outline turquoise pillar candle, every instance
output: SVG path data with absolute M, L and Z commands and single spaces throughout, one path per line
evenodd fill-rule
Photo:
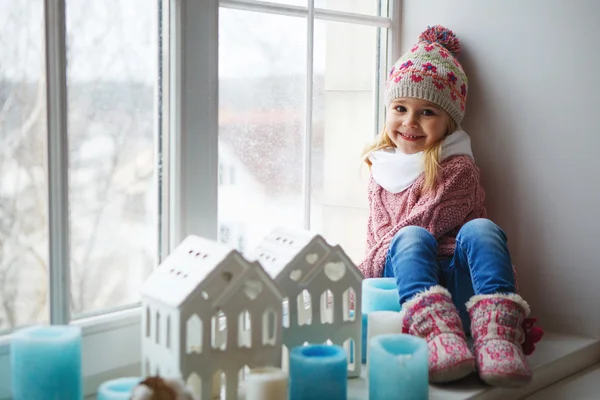
M 131 399 L 133 388 L 137 386 L 141 382 L 141 378 L 137 377 L 125 377 L 107 381 L 101 384 L 98 390 L 97 400 L 127 400 Z
M 349 342 L 349 348 L 348 352 L 349 356 L 349 364 L 353 364 L 355 362 L 354 359 L 354 342 L 353 340 Z M 349 313 L 350 319 L 354 319 L 355 312 L 354 310 L 350 310 Z
M 363 365 L 367 362 L 367 348 L 368 326 L 368 314 L 363 312 L 362 317 L 362 327 L 361 338 L 362 342 L 361 353 L 361 361 Z
M 423 339 L 415 336 L 404 334 L 388 334 L 372 337 L 369 342 L 369 367 L 368 371 L 369 387 L 369 400 L 397 400 L 401 394 L 402 400 L 419 400 L 428 399 L 429 394 L 428 375 L 428 353 L 427 342 Z
M 82 384 L 81 357 L 81 328 L 71 326 L 34 326 L 17 331 L 12 335 L 10 347 L 13 399 L 18 400 L 79 400 L 83 399 Z
M 367 363 L 367 342 L 366 342 L 368 327 L 368 313 L 375 311 L 400 311 L 399 295 L 396 283 L 394 278 L 369 278 L 363 280 L 362 285 L 362 352 L 362 363 Z
M 347 400 L 347 358 L 345 350 L 341 346 L 333 345 L 307 345 L 293 348 L 290 354 L 289 377 L 289 400 Z
M 362 310 L 363 314 L 375 311 L 400 311 L 399 295 L 396 283 L 394 278 L 369 278 L 362 281 Z

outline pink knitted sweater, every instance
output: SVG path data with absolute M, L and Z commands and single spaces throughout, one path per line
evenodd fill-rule
M 468 156 L 456 156 L 442 161 L 439 173 L 439 182 L 434 189 L 421 195 L 424 179 L 424 173 L 407 189 L 402 192 L 393 194 L 385 190 L 371 178 L 369 185 L 369 205 L 370 209 L 367 230 L 367 244 L 366 257 L 359 267 L 366 278 L 381 277 L 384 269 L 388 247 L 392 239 L 401 228 L 408 226 L 420 226 L 431 232 L 438 241 L 438 255 L 443 256 L 450 256 L 454 253 L 456 233 L 465 223 L 473 219 L 486 217 L 486 210 L 484 206 L 485 193 L 480 183 L 479 169 Z

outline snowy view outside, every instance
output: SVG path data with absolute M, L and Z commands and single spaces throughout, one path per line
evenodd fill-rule
M 220 15 L 219 69 L 220 73 L 220 186 L 219 205 L 220 239 L 241 250 L 251 248 L 279 223 L 301 228 L 304 220 L 303 175 L 303 153 L 305 122 L 306 21 L 302 18 L 222 9 Z M 360 154 L 363 147 L 374 134 L 374 86 L 377 81 L 376 71 L 377 27 L 317 20 L 315 24 L 312 134 L 311 229 L 324 235 L 329 242 L 342 244 L 347 252 L 358 262 L 363 252 L 366 192 L 360 184 L 365 172 L 360 169 Z M 367 14 L 376 14 L 376 1 L 316 1 L 316 6 Z M 287 0 L 286 4 L 306 5 L 300 0 Z M 356 221 L 356 228 L 349 228 Z
M 157 2 L 141 0 L 104 0 L 91 2 L 75 0 L 67 2 L 69 164 L 69 187 L 71 246 L 71 297 L 74 317 L 136 302 L 139 285 L 156 265 L 157 221 L 157 189 L 155 181 L 155 105 L 157 98 Z M 48 221 L 47 210 L 45 77 L 42 0 L 0 1 L 0 330 L 48 320 Z
M 147 0 L 67 0 L 69 163 L 69 199 L 71 231 L 71 301 L 74 318 L 136 303 L 140 286 L 158 263 L 158 161 L 156 153 L 159 58 L 158 36 L 159 2 Z M 304 216 L 302 191 L 305 120 L 306 20 L 302 18 L 220 9 L 219 200 L 219 240 L 243 251 L 256 243 L 277 224 L 302 227 Z M 48 320 L 48 237 L 46 157 L 46 107 L 42 0 L 0 0 L 0 331 Z M 333 242 L 341 242 L 356 260 L 362 253 L 363 229 L 347 229 L 347 225 L 358 221 L 364 225 L 366 197 L 360 183 L 360 150 L 372 135 L 377 33 L 379 28 L 318 20 L 315 24 L 312 165 L 312 227 Z M 315 3 L 319 7 L 377 15 L 376 1 L 321 1 Z M 306 5 L 302 0 L 280 0 L 281 4 Z

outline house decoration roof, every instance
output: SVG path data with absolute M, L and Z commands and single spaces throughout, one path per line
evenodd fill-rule
M 355 280 L 361 282 L 365 277 L 342 248 L 341 246 L 337 245 L 332 247 L 330 252 L 321 260 L 321 265 L 311 270 L 299 283 L 303 286 L 310 285 L 310 282 L 314 279 L 319 276 L 321 266 L 322 268 L 323 268 L 326 275 L 333 281 L 338 281 L 344 279 L 347 274 L 351 274 Z
M 319 235 L 306 230 L 297 230 L 281 227 L 277 227 L 268 235 L 253 249 L 249 252 L 248 257 L 259 261 L 265 270 L 271 277 L 272 279 L 276 279 L 300 251 L 308 247 L 310 244 L 318 242 L 326 244 L 326 241 Z
M 309 286 L 312 280 L 324 269 L 327 276 L 334 281 L 342 279 L 345 273 L 353 274 L 355 279 L 361 281 L 365 278 L 339 244 L 332 247 L 321 235 L 306 230 L 278 227 L 267 236 L 256 248 L 252 250 L 250 256 L 259 261 L 263 267 L 272 278 L 280 283 L 286 274 L 301 287 Z M 295 260 L 304 265 L 304 270 L 294 270 L 299 267 L 293 261 Z
M 160 265 L 145 282 L 140 294 L 161 302 L 170 307 L 180 307 L 185 301 L 217 266 L 228 259 L 238 263 L 242 259 L 236 251 L 225 245 L 190 234 L 181 243 Z
M 225 291 L 216 298 L 213 303 L 213 307 L 217 308 L 221 308 L 241 291 L 248 297 L 248 300 L 253 300 L 260 295 L 263 290 L 268 290 L 274 294 L 279 302 L 283 301 L 284 296 L 282 292 L 275 283 L 264 270 L 259 263 L 254 262 L 233 280 Z

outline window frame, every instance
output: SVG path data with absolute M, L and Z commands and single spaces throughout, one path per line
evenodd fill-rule
M 388 0 L 389 17 L 380 17 L 314 8 L 314 0 L 307 0 L 307 6 L 293 6 L 254 0 L 155 0 L 162 3 L 162 24 L 169 32 L 164 31 L 161 45 L 164 55 L 160 80 L 162 101 L 157 112 L 157 122 L 167 134 L 157 140 L 157 151 L 162 157 L 162 184 L 159 188 L 161 219 L 158 247 L 161 261 L 189 233 L 217 239 L 218 179 L 218 30 L 219 8 L 227 8 L 307 18 L 306 117 L 304 148 L 305 226 L 310 225 L 310 162 L 312 103 L 312 83 L 314 24 L 316 19 L 382 27 L 387 28 L 387 53 L 381 55 L 378 74 L 384 78 L 392 62 L 400 55 L 400 0 Z M 50 322 L 54 324 L 70 323 L 82 327 L 84 394 L 88 396 L 95 393 L 99 384 L 106 380 L 121 376 L 139 375 L 141 368 L 141 348 L 139 341 L 141 329 L 141 307 L 135 306 L 70 322 L 69 285 L 69 268 L 59 266 L 69 265 L 68 192 L 66 58 L 65 0 L 44 0 L 48 122 L 50 275 Z M 0 399 L 10 399 L 10 335 L 0 336 Z M 384 115 L 383 107 L 377 105 L 376 131 L 382 127 Z M 379 85 L 373 95 L 380 97 L 385 79 L 380 79 Z

